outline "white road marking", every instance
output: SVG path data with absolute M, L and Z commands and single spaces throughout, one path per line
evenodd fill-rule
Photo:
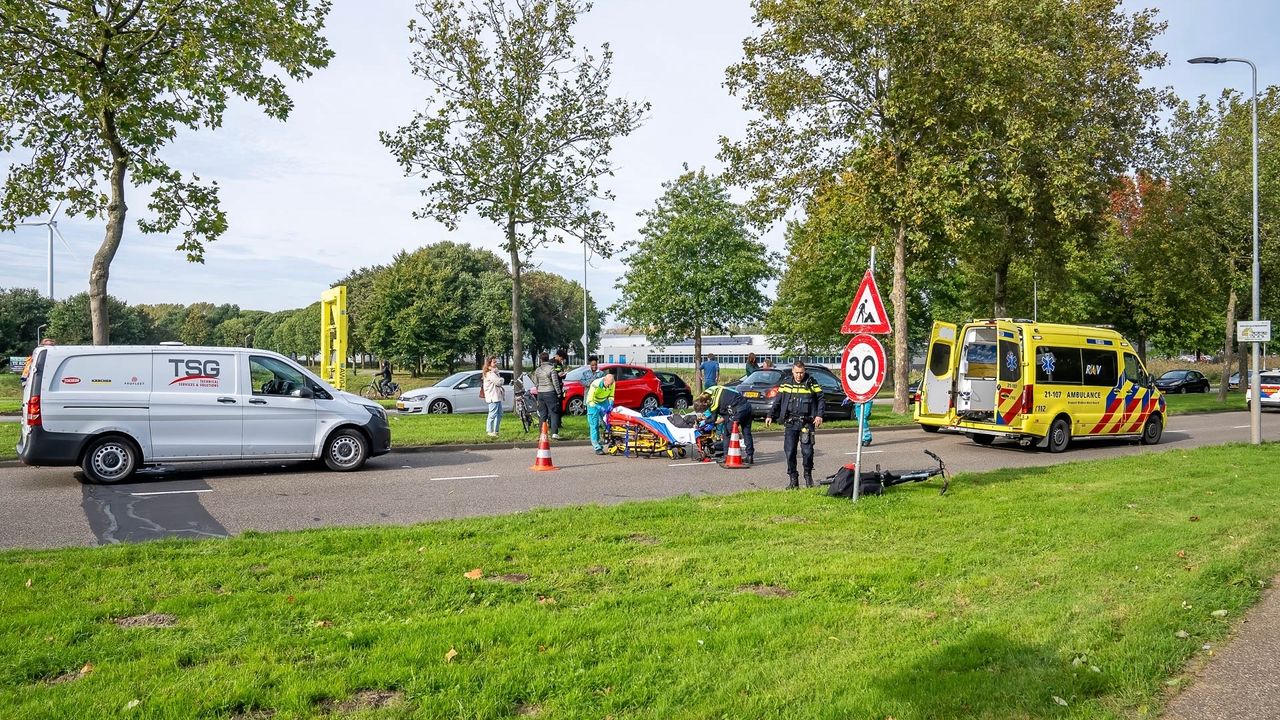
M 435 481 L 459 480 L 482 479 L 487 479 L 498 478 L 500 475 L 478 475 L 474 476 L 465 476 L 443 477 L 435 477 L 429 479 Z
M 863 455 L 881 453 L 885 451 L 881 450 L 863 450 L 862 453 Z M 845 455 L 853 456 L 857 454 L 856 452 L 846 452 Z
M 1246 429 L 1251 428 L 1251 425 L 1244 425 L 1242 426 L 1236 426 L 1231 429 Z
M 134 496 L 147 496 L 164 495 L 179 494 L 202 493 L 212 492 L 212 489 L 196 489 L 192 490 L 165 491 L 145 492 L 135 492 L 130 494 Z
M 714 462 L 694 462 L 692 463 L 682 463 L 668 464 L 668 467 L 689 467 L 707 465 L 714 466 L 718 464 Z

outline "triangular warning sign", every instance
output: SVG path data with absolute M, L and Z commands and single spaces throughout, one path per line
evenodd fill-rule
M 848 314 L 841 329 L 841 333 L 848 334 L 868 333 L 873 334 L 888 334 L 892 332 L 887 313 L 870 269 L 865 275 L 856 293 Z

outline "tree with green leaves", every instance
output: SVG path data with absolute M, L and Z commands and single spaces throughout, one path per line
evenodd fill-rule
M 624 323 L 643 331 L 653 344 L 662 345 L 693 338 L 695 356 L 701 359 L 703 334 L 725 331 L 729 326 L 763 320 L 768 306 L 760 286 L 774 276 L 766 246 L 751 233 L 744 210 L 732 201 L 723 182 L 701 170 L 693 172 L 687 171 L 663 185 L 664 191 L 653 208 L 639 214 L 646 221 L 640 232 L 641 238 L 625 261 L 628 268 L 617 287 L 622 295 L 611 311 Z
M 582 308 L 583 286 L 578 282 L 550 272 L 535 270 L 525 276 L 523 305 L 529 308 L 525 323 L 528 332 L 530 356 L 536 357 L 543 350 L 551 351 L 560 348 L 579 347 L 583 327 Z M 602 324 L 602 314 L 588 292 L 588 333 L 593 347 L 598 341 Z
M 56 0 L 0 0 L 0 136 L 0 151 L 20 150 L 27 161 L 11 168 L 0 193 L 0 228 L 11 228 L 20 218 L 47 214 L 55 202 L 65 200 L 68 214 L 106 219 L 105 237 L 92 261 L 89 288 L 94 344 L 108 343 L 110 326 L 107 287 L 111 264 L 121 244 L 127 216 L 126 183 L 148 188 L 151 217 L 138 221 L 142 233 L 169 233 L 183 227 L 178 249 L 192 262 L 203 262 L 206 244 L 221 236 L 228 222 L 219 204 L 218 186 L 172 167 L 160 154 L 181 129 L 218 128 L 232 94 L 258 104 L 269 116 L 284 120 L 292 108 L 284 76 L 298 82 L 327 64 L 332 54 L 320 33 L 331 4 L 326 0 L 105 0 L 101 2 L 64 2 Z
M 90 309 L 90 301 L 88 293 L 79 293 L 57 303 L 49 313 L 49 326 L 45 335 L 60 344 L 89 344 L 93 338 L 93 326 Z M 117 344 L 145 344 L 149 342 L 152 331 L 148 315 L 112 296 L 108 296 L 109 314 L 111 324 L 109 331 Z
M 422 193 L 427 204 L 416 216 L 432 218 L 453 229 L 461 216 L 471 211 L 501 227 L 512 279 L 510 316 L 514 370 L 520 371 L 523 353 L 521 317 L 523 259 L 547 242 L 575 238 L 603 257 L 611 253 L 604 236 L 612 227 L 605 214 L 591 205 L 595 200 L 613 198 L 599 181 L 613 172 L 609 159 L 613 140 L 637 129 L 649 105 L 609 97 L 612 53 L 606 44 L 598 57 L 577 49 L 571 30 L 579 17 L 590 10 L 590 4 L 579 0 L 474 0 L 466 5 L 446 0 L 420 0 L 416 6 L 420 17 L 410 24 L 413 72 L 427 81 L 433 95 L 407 125 L 380 135 L 407 174 L 429 181 Z
M 33 288 L 0 289 L 0 362 L 8 362 L 4 359 L 10 356 L 26 355 L 38 342 L 37 336 L 40 325 L 45 324 L 55 303 Z

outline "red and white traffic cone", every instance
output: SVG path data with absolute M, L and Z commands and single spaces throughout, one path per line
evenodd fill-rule
M 747 467 L 743 461 L 741 452 L 738 425 L 735 420 L 732 425 L 730 442 L 726 454 L 725 460 L 723 467 L 729 469 L 739 469 Z
M 550 444 L 548 432 L 548 423 L 544 421 L 542 425 L 538 448 L 536 453 L 535 464 L 529 470 L 538 471 L 554 471 L 560 469 L 552 463 L 550 451 Z

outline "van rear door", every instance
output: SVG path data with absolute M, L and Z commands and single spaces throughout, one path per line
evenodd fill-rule
M 997 321 L 997 390 L 994 421 L 997 425 L 1021 427 L 1022 421 L 1021 414 L 1031 412 L 1032 385 L 1023 386 L 1023 340 L 1021 327 L 1009 321 Z
M 945 417 L 952 407 L 957 353 L 956 349 L 957 327 L 955 324 L 934 321 L 923 381 L 920 388 L 919 415 L 938 418 Z

